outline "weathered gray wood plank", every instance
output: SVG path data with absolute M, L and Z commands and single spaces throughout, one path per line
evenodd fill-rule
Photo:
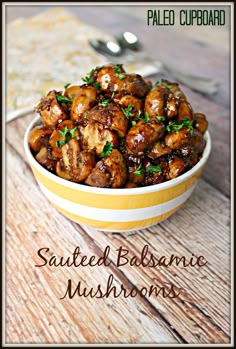
M 114 283 L 119 290 L 121 282 L 125 284 L 130 283 L 126 278 L 122 278 L 122 274 L 105 267 L 89 268 L 63 268 L 49 267 L 37 268 L 33 265 L 43 261 L 37 255 L 38 248 L 47 247 L 57 256 L 70 256 L 76 247 L 81 245 L 82 253 L 89 256 L 93 254 L 98 255 L 92 246 L 87 242 L 86 238 L 75 229 L 70 221 L 61 216 L 45 199 L 33 179 L 33 175 L 27 165 L 9 147 L 7 155 L 8 174 L 7 179 L 7 248 L 6 253 L 7 279 L 6 338 L 9 343 L 106 343 L 175 343 L 181 341 L 180 337 L 176 334 L 140 296 L 133 298 L 112 298 L 100 299 L 75 297 L 71 299 L 58 300 L 65 295 L 68 279 L 72 279 L 75 286 L 80 280 L 84 287 L 95 287 L 99 284 L 106 286 L 107 280 L 110 274 L 114 273 Z

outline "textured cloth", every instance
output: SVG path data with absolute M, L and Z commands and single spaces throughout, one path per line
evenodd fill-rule
M 90 70 L 96 66 L 110 62 L 101 55 L 96 53 L 89 45 L 89 39 L 94 38 L 101 38 L 107 40 L 112 39 L 109 35 L 79 20 L 71 13 L 62 8 L 53 8 L 41 13 L 35 17 L 24 19 L 20 18 L 12 22 L 7 25 L 6 34 L 6 102 L 7 120 L 14 113 L 21 112 L 22 108 L 34 108 L 40 98 L 44 95 L 51 89 L 63 90 L 64 86 L 68 83 L 76 84 L 81 82 L 81 78 L 85 76 Z M 131 73 L 135 72 L 145 76 L 150 75 L 153 71 L 153 67 L 136 62 L 123 65 L 126 71 Z M 117 63 L 123 63 L 122 58 L 118 58 Z

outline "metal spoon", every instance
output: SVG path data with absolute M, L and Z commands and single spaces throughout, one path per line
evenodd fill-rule
M 115 62 L 114 57 L 121 57 L 125 58 L 128 62 L 137 61 L 142 61 L 145 63 L 150 63 L 153 67 L 154 65 L 157 72 L 164 73 L 168 77 L 170 76 L 174 78 L 195 90 L 204 94 L 213 95 L 217 90 L 218 83 L 216 81 L 205 78 L 194 76 L 188 75 L 183 73 L 179 71 L 174 68 L 167 66 L 161 62 L 154 59 L 150 57 L 147 52 L 144 51 L 137 37 L 133 34 L 129 32 L 125 32 L 117 36 L 117 42 L 108 41 L 108 42 L 98 39 L 93 39 L 89 41 L 90 45 L 98 52 L 109 58 L 111 62 Z
M 165 74 L 170 75 L 195 90 L 202 93 L 211 95 L 217 92 L 218 82 L 215 80 L 203 77 L 200 77 L 184 73 L 175 69 L 175 68 L 168 66 L 163 63 L 157 61 L 152 59 L 144 50 L 142 45 L 140 41 L 136 35 L 132 33 L 127 31 L 119 34 L 116 37 L 116 39 L 119 44 L 121 48 L 144 53 L 143 59 L 150 62 L 150 63 L 154 64 L 158 63 L 158 67 L 160 68 L 160 63 L 161 63 L 161 72 Z
M 107 42 L 104 41 L 99 39 L 91 39 L 89 42 L 91 46 L 92 47 L 98 52 L 106 56 L 112 56 L 117 57 L 122 55 L 124 51 L 124 50 L 120 45 L 114 42 L 109 41 Z

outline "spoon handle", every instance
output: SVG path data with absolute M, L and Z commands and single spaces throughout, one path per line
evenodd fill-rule
M 183 73 L 183 72 L 179 71 L 174 68 L 164 64 L 150 57 L 145 57 L 145 62 L 149 62 L 156 67 L 158 71 L 164 74 L 169 77 L 170 76 L 175 79 L 196 91 L 197 91 L 204 94 L 211 95 L 217 92 L 218 82 L 215 80 Z

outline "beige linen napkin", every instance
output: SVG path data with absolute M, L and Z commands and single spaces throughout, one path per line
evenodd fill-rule
M 81 78 L 85 76 L 93 67 L 110 62 L 105 58 L 98 54 L 89 46 L 88 41 L 91 38 L 102 38 L 106 40 L 112 39 L 109 35 L 79 20 L 71 13 L 62 8 L 53 8 L 41 13 L 34 17 L 27 19 L 20 18 L 8 24 L 6 34 L 6 122 L 20 115 L 33 109 L 40 98 L 53 88 L 63 90 L 65 84 L 70 83 L 75 84 L 81 82 Z M 136 62 L 123 65 L 127 72 L 135 72 L 140 74 L 146 76 L 155 72 L 154 68 L 147 64 L 143 64 Z M 119 57 L 117 63 L 123 63 Z

